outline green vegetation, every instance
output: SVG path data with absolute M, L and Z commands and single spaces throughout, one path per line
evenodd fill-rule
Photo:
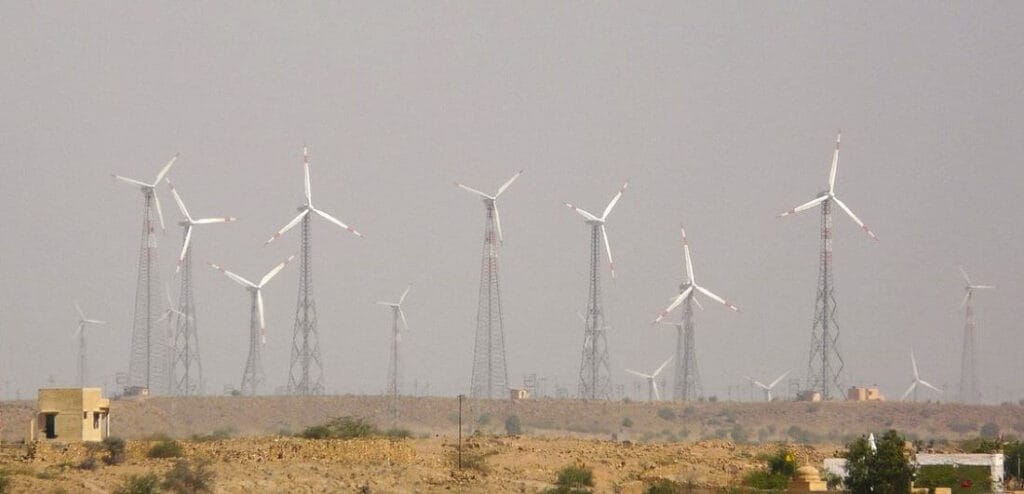
M 347 439 L 371 437 L 380 435 L 379 430 L 373 425 L 361 418 L 356 418 L 349 416 L 332 418 L 324 424 L 308 427 L 299 436 L 308 439 Z
M 162 486 L 165 490 L 178 494 L 197 494 L 213 492 L 213 487 L 215 476 L 214 472 L 210 469 L 208 461 L 202 460 L 192 463 L 186 460 L 178 460 L 170 471 L 166 473 Z
M 633 426 L 633 422 L 630 417 L 626 417 L 622 420 L 621 424 L 623 427 L 628 428 Z
M 1020 487 L 1024 476 L 1024 442 L 1020 441 L 1013 441 L 1005 445 L 1004 450 L 1004 479 L 1015 479 Z
M 0 471 L 0 494 L 7 493 L 10 486 L 10 479 L 6 471 Z
M 797 469 L 797 463 L 794 453 L 782 447 L 774 454 L 767 456 L 759 456 L 758 459 L 766 462 L 766 469 L 749 472 L 744 479 L 744 484 L 755 489 L 764 490 L 783 490 Z
M 564 467 L 558 471 L 555 484 L 557 487 L 544 491 L 549 494 L 575 494 L 588 493 L 593 485 L 593 473 L 591 469 L 583 465 L 572 464 Z
M 980 431 L 980 437 L 984 439 L 995 439 L 999 437 L 1000 428 L 996 423 L 988 422 L 981 426 Z
M 904 448 L 905 440 L 894 430 L 889 430 L 876 442 L 878 451 L 872 451 L 867 438 L 861 437 L 847 445 L 847 450 L 843 456 L 848 460 L 848 472 L 843 482 L 852 494 L 901 494 L 909 492 L 911 482 L 914 476 L 914 468 L 910 464 Z
M 914 481 L 915 486 L 932 488 L 937 487 L 951 487 L 954 494 L 984 493 L 991 491 L 990 470 L 987 466 L 926 465 L 920 468 Z
M 216 429 L 212 433 L 204 435 L 198 434 L 191 436 L 190 440 L 197 442 L 202 442 L 224 440 L 232 438 L 238 431 L 233 427 L 228 426 Z
M 520 420 L 518 416 L 513 414 L 505 418 L 505 429 L 507 434 L 512 435 L 518 435 L 522 434 L 522 428 Z
M 113 492 L 116 494 L 154 494 L 159 492 L 160 486 L 160 478 L 154 473 L 150 472 L 142 475 L 131 475 L 126 477 L 120 487 Z
M 109 436 L 102 441 L 100 448 L 106 452 L 102 458 L 103 462 L 109 465 L 117 465 L 122 463 L 126 457 L 126 447 L 125 442 L 122 438 L 114 436 Z
M 184 452 L 181 444 L 174 440 L 167 438 L 158 441 L 151 446 L 147 454 L 148 458 L 178 458 L 183 456 Z
M 688 486 L 678 482 L 668 479 L 662 478 L 657 480 L 646 488 L 645 494 L 682 494 L 690 492 L 693 490 L 693 486 Z
M 657 416 L 665 420 L 676 420 L 677 416 L 673 409 L 668 407 L 661 407 L 657 412 Z

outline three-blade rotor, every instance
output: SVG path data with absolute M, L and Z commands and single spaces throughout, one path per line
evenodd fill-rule
M 73 333 L 72 338 L 74 338 L 84 331 L 85 326 L 90 324 L 97 325 L 105 325 L 109 322 L 100 320 L 88 318 L 86 317 L 77 300 L 74 303 L 79 319 L 76 331 Z
M 234 217 L 204 218 L 193 219 L 172 182 L 168 178 L 167 182 L 180 212 L 184 218 L 184 221 L 180 223 L 184 226 L 185 232 L 182 248 L 177 262 L 176 273 L 180 271 L 190 245 L 192 235 L 193 227 L 197 225 L 224 223 L 234 222 L 238 219 Z
M 819 205 L 827 200 L 830 200 L 839 206 L 865 233 L 873 239 L 878 240 L 877 236 L 858 218 L 846 204 L 839 200 L 835 193 L 835 185 L 838 162 L 841 131 L 837 135 L 833 158 L 829 174 L 828 183 L 828 190 L 810 201 L 778 215 L 783 217 L 809 209 Z
M 517 180 L 524 170 L 520 170 L 498 188 L 497 192 L 492 196 L 473 188 L 458 182 L 454 182 L 456 186 L 481 197 L 487 207 L 493 211 L 496 229 L 497 229 L 499 243 L 503 243 L 503 234 L 500 220 L 500 216 L 497 205 L 497 200 L 509 187 L 513 182 Z
M 599 225 L 603 241 L 609 260 L 610 271 L 613 279 L 615 278 L 615 267 L 605 226 L 606 221 L 609 215 L 614 208 L 628 186 L 630 182 L 626 181 L 620 188 L 616 194 L 607 205 L 600 217 L 598 217 L 589 212 L 570 203 L 564 202 L 565 206 L 575 211 L 584 218 L 587 223 L 593 225 Z
M 964 308 L 968 301 L 973 296 L 974 290 L 983 289 L 995 289 L 996 287 L 992 285 L 974 285 L 966 271 L 962 266 L 958 266 L 959 269 L 965 281 L 965 294 L 960 305 L 960 309 Z
M 155 192 L 155 189 L 159 184 L 163 180 L 178 157 L 176 153 L 159 171 L 154 182 L 150 184 L 142 181 L 114 174 L 113 177 L 118 180 L 131 184 L 139 186 L 145 193 L 151 193 L 156 207 L 162 231 L 165 231 L 165 225 L 160 202 L 158 197 Z
M 412 285 L 409 284 L 397 302 L 390 302 L 378 301 L 376 304 L 390 307 L 394 311 L 396 312 L 402 322 L 402 327 L 404 331 L 408 331 L 409 328 L 406 317 L 402 308 L 404 301 L 411 289 Z
M 273 234 L 265 243 L 265 245 L 269 244 L 291 229 L 302 220 L 311 212 L 319 216 L 358 237 L 362 238 L 364 236 L 352 227 L 341 221 L 335 217 L 313 206 L 308 155 L 308 148 L 304 146 L 303 153 L 304 187 L 305 203 L 300 208 L 300 213 L 278 231 Z
M 685 275 L 685 281 L 682 286 L 684 287 L 678 296 L 673 299 L 668 307 L 659 313 L 659 314 L 652 324 L 656 324 L 662 321 L 668 314 L 679 306 L 688 298 L 693 296 L 696 291 L 711 299 L 720 303 L 734 311 L 739 311 L 738 307 L 707 289 L 697 284 L 696 283 L 685 228 L 680 227 L 684 257 Z M 694 296 L 693 300 L 698 306 L 702 308 L 696 298 Z
M 773 381 L 770 384 L 766 385 L 748 376 L 744 376 L 748 381 L 765 391 L 766 399 L 768 402 L 772 401 L 772 396 L 771 392 L 773 388 L 787 376 L 792 370 L 787 370 L 786 372 L 779 376 Z
M 261 333 L 261 337 L 262 343 L 266 344 L 265 329 L 264 306 L 262 295 L 262 288 L 286 266 L 290 262 L 297 256 L 292 255 L 283 261 L 270 270 L 267 274 L 263 276 L 258 284 L 252 282 L 214 263 L 208 263 L 212 268 L 219 271 L 238 284 L 253 293 L 256 299 L 256 303 Z
M 657 400 L 661 400 L 659 388 L 656 382 L 656 378 L 675 357 L 671 356 L 665 361 L 651 374 L 646 374 L 630 369 L 625 369 L 625 371 L 636 376 L 647 380 L 649 386 Z
M 921 379 L 919 373 L 913 350 L 911 352 L 911 358 L 913 374 L 913 381 L 901 397 L 900 400 L 905 401 L 909 395 L 913 392 L 919 384 L 939 393 L 943 393 L 940 389 Z

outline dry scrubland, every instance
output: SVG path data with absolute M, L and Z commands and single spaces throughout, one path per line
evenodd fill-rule
M 32 459 L 26 457 L 24 447 L 10 443 L 21 439 L 32 412 L 32 402 L 2 403 L 5 446 L 0 453 L 0 467 L 11 473 L 13 491 L 109 492 L 128 474 L 169 471 L 174 461 L 146 458 L 151 438 L 159 433 L 182 439 L 186 458 L 208 458 L 217 476 L 217 492 L 347 492 L 367 485 L 374 492 L 424 492 L 450 490 L 469 492 L 535 492 L 550 485 L 559 467 L 581 462 L 593 468 L 598 491 L 610 491 L 616 486 L 636 489 L 659 477 L 706 487 L 735 485 L 745 472 L 760 465 L 756 455 L 776 450 L 771 441 L 815 444 L 796 447 L 801 459 L 816 462 L 834 452 L 845 438 L 892 427 L 917 439 L 954 439 L 976 437 L 981 426 L 992 422 L 1003 432 L 1024 435 L 1024 407 L 883 403 L 722 403 L 666 404 L 545 400 L 518 402 L 466 402 L 463 415 L 468 426 L 488 434 L 467 440 L 467 458 L 480 459 L 481 469 L 454 469 L 453 446 L 457 432 L 457 400 L 449 398 L 409 398 L 402 401 L 403 417 L 397 425 L 413 432 L 413 439 L 309 440 L 285 436 L 337 416 L 363 416 L 383 428 L 392 426 L 383 411 L 387 401 L 379 397 L 338 396 L 334 397 L 255 397 L 154 398 L 112 401 L 113 434 L 129 439 L 127 462 L 117 466 L 103 466 L 91 471 L 74 468 L 88 455 L 80 445 L 40 447 Z M 503 433 L 506 416 L 518 415 L 525 435 L 517 437 L 486 435 Z M 230 431 L 234 437 L 220 440 L 188 441 L 193 435 L 208 435 L 217 430 Z

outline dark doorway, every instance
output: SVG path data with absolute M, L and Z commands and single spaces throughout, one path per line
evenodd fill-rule
M 56 414 L 45 414 L 45 438 L 50 439 L 56 438 L 55 423 Z

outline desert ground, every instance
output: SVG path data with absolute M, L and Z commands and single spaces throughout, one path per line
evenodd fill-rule
M 127 459 L 123 464 L 87 470 L 76 468 L 90 453 L 79 444 L 42 444 L 32 452 L 21 442 L 35 406 L 32 402 L 2 402 L 4 447 L 0 449 L 0 468 L 9 474 L 12 492 L 111 492 L 130 474 L 165 473 L 176 460 L 148 458 L 146 452 L 158 435 L 180 439 L 187 459 L 207 459 L 216 475 L 215 492 L 527 492 L 537 492 L 551 486 L 560 467 L 576 463 L 593 468 L 597 492 L 636 492 L 660 477 L 697 487 L 716 488 L 736 485 L 746 472 L 762 465 L 759 455 L 776 451 L 784 442 L 802 462 L 820 465 L 821 459 L 834 454 L 850 438 L 891 428 L 943 450 L 955 449 L 954 440 L 976 437 L 982 424 L 994 424 L 1004 433 L 1021 435 L 1024 430 L 1024 405 L 972 406 L 931 403 L 776 402 L 770 403 L 689 403 L 588 402 L 572 400 L 466 401 L 463 408 L 465 441 L 463 450 L 470 467 L 459 470 L 454 459 L 458 433 L 458 401 L 453 398 L 403 398 L 397 421 L 386 412 L 388 401 L 382 397 L 330 396 L 322 397 L 255 397 L 145 398 L 111 400 L 112 433 L 128 440 Z M 293 437 L 305 428 L 339 416 L 362 417 L 383 429 L 395 426 L 410 431 L 410 438 L 328 439 L 318 440 Z M 505 418 L 515 414 L 523 425 L 521 435 L 505 435 Z

